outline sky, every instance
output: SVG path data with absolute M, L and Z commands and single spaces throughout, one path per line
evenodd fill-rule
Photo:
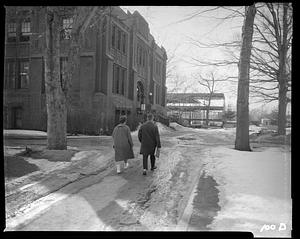
M 205 43 L 216 43 L 229 42 L 241 36 L 243 21 L 242 17 L 231 18 L 225 21 L 219 18 L 227 16 L 232 12 L 225 9 L 219 9 L 212 11 L 205 11 L 216 7 L 204 6 L 120 6 L 126 12 L 127 10 L 132 13 L 136 10 L 145 18 L 149 25 L 150 33 L 154 36 L 156 43 L 166 49 L 169 56 L 175 51 L 175 56 L 173 64 L 175 67 L 175 73 L 185 80 L 187 86 L 192 86 L 188 91 L 199 92 L 206 92 L 206 89 L 200 86 L 194 76 L 195 74 L 200 73 L 204 76 L 212 70 L 216 71 L 217 77 L 220 78 L 231 76 L 237 76 L 238 72 L 237 66 L 224 68 L 202 67 L 191 65 L 192 57 L 203 60 L 207 60 L 226 59 L 226 52 L 216 48 L 200 48 L 191 43 L 196 40 Z M 215 91 L 225 94 L 225 101 L 226 106 L 236 107 L 236 101 L 237 83 L 222 83 Z M 254 108 L 261 107 L 269 109 L 274 108 L 276 104 L 267 105 L 257 104 L 253 104 L 250 97 L 250 102 L 249 109 Z M 168 90 L 172 88 L 171 80 L 166 83 Z M 203 13 L 195 17 L 186 19 L 200 11 Z M 244 6 L 239 6 L 233 9 L 244 11 Z M 181 20 L 188 19 L 185 21 Z

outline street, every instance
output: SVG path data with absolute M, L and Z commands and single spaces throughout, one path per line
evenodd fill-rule
M 142 163 L 136 131 L 132 133 L 136 158 L 129 161 L 130 166 L 118 175 L 112 163 L 106 170 L 92 174 L 68 184 L 55 191 L 30 203 L 16 216 L 7 220 L 7 230 L 20 230 L 24 231 L 41 230 L 53 230 L 57 231 L 66 230 L 94 231 L 113 230 L 123 231 L 184 230 L 211 230 L 209 226 L 220 211 L 220 194 L 216 178 L 210 175 L 206 175 L 203 169 L 211 160 L 211 155 L 224 147 L 232 149 L 234 135 L 225 130 L 202 130 L 182 128 L 176 130 L 168 128 L 161 128 L 162 151 L 157 163 L 158 168 L 153 172 L 149 170 L 147 176 L 142 175 Z M 68 139 L 68 146 L 74 147 L 80 150 L 104 150 L 111 161 L 113 160 L 112 141 L 111 137 L 91 137 L 87 138 Z M 24 140 L 7 140 L 6 145 L 24 145 Z M 44 139 L 25 141 L 29 145 L 46 143 Z M 284 177 L 289 178 L 288 171 L 284 171 Z

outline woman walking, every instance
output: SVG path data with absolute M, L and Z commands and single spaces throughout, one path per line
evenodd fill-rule
M 124 167 L 125 169 L 129 166 L 128 161 L 128 159 L 134 158 L 133 148 L 133 144 L 131 136 L 129 127 L 126 125 L 127 119 L 126 115 L 121 115 L 120 118 L 119 123 L 114 129 L 112 134 L 113 140 L 114 145 L 113 145 L 115 152 L 115 159 L 116 163 L 117 173 L 121 173 L 121 165 L 124 161 Z

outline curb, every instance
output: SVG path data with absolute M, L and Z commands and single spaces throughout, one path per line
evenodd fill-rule
M 199 171 L 196 178 L 193 183 L 192 191 L 191 192 L 186 206 L 180 219 L 179 220 L 175 229 L 175 231 L 188 231 L 189 223 L 191 217 L 193 212 L 193 200 L 197 191 L 197 186 L 201 176 L 203 173 L 203 166 Z

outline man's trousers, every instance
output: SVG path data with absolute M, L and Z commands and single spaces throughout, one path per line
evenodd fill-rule
M 149 154 L 143 154 L 143 169 L 149 170 L 148 169 L 148 158 Z M 151 169 L 155 167 L 155 156 L 154 154 L 150 154 Z

